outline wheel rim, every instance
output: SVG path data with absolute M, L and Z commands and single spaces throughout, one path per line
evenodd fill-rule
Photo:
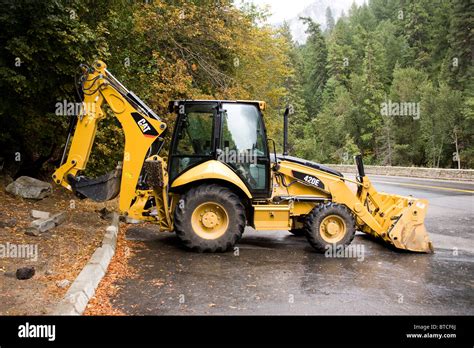
M 214 202 L 205 202 L 194 209 L 191 220 L 194 232 L 201 238 L 211 240 L 216 239 L 224 235 L 228 227 L 229 221 L 227 212 L 223 206 Z
M 346 225 L 344 219 L 337 215 L 329 215 L 323 219 L 320 225 L 320 235 L 326 242 L 331 243 L 336 243 L 342 240 L 346 233 Z

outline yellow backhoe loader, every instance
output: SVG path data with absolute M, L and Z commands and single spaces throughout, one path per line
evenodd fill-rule
M 354 157 L 359 171 L 353 181 L 337 171 L 317 163 L 283 154 L 276 156 L 274 143 L 270 152 L 271 139 L 267 139 L 263 116 L 266 104 L 261 101 L 219 100 L 177 100 L 169 103 L 170 112 L 176 113 L 176 121 L 167 158 L 160 157 L 167 125 L 142 101 L 132 92 L 128 90 L 108 71 L 104 62 L 96 61 L 92 67 L 84 65 L 78 83 L 83 100 L 83 109 L 71 126 L 61 165 L 53 174 L 53 180 L 82 198 L 87 197 L 97 201 L 109 200 L 119 195 L 119 212 L 129 218 L 157 223 L 161 231 L 174 231 L 187 248 L 200 252 L 221 252 L 231 249 L 241 237 L 247 224 L 257 230 L 287 230 L 295 234 L 304 234 L 316 250 L 323 251 L 328 247 L 349 245 L 357 231 L 362 231 L 398 249 L 420 252 L 433 252 L 433 247 L 423 224 L 428 204 L 426 200 L 377 192 L 365 174 L 361 156 Z M 80 174 L 86 167 L 90 155 L 99 121 L 105 117 L 102 106 L 106 102 L 123 127 L 125 139 L 123 163 L 115 171 L 95 179 L 90 179 Z M 285 111 L 284 133 L 286 150 L 288 109 Z M 350 185 L 356 186 L 358 190 L 351 190 Z

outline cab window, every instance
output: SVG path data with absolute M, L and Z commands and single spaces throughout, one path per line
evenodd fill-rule
M 263 125 L 260 113 L 255 105 L 248 104 L 228 103 L 223 104 L 222 131 L 220 148 L 222 151 L 221 160 L 232 166 L 240 177 L 254 190 L 265 190 L 267 186 L 268 175 L 267 150 Z
M 171 155 L 170 171 L 171 181 L 175 178 L 182 172 L 193 165 L 208 159 L 212 156 L 213 151 L 212 146 L 214 120 L 216 112 L 216 104 L 197 104 L 185 106 L 185 113 L 180 115 L 177 126 L 176 137 Z

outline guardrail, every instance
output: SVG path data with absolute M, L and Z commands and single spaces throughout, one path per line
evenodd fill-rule
M 411 167 L 380 166 L 365 165 L 365 173 L 369 175 L 377 175 L 398 176 L 415 177 L 431 179 L 458 180 L 457 181 L 474 181 L 474 169 L 443 169 L 433 168 Z M 357 174 L 357 169 L 355 165 L 328 164 L 327 166 L 335 169 L 341 172 Z

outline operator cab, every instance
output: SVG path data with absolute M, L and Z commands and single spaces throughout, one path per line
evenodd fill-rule
M 255 198 L 265 198 L 270 196 L 270 161 L 265 127 L 262 113 L 266 103 L 257 101 L 194 100 L 190 101 L 182 101 L 173 101 L 169 103 L 170 112 L 176 113 L 177 117 L 171 145 L 168 165 L 171 184 L 179 175 L 200 164 L 210 160 L 217 160 L 225 164 L 230 168 L 240 177 Z

